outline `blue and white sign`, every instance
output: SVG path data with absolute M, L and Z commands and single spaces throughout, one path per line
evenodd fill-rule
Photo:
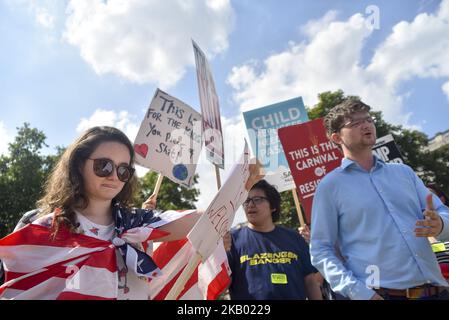
M 293 179 L 277 133 L 277 129 L 309 121 L 308 117 L 301 97 L 296 98 L 252 110 L 243 113 L 251 144 L 254 153 L 264 167 L 266 173 L 265 180 L 276 187 L 279 192 L 294 189 L 295 187 Z

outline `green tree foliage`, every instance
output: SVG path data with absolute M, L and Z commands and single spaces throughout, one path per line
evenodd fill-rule
M 433 182 L 442 187 L 446 194 L 449 194 L 449 152 L 449 146 L 447 145 L 443 147 L 432 152 L 424 152 L 422 155 L 422 160 L 417 168 L 419 170 L 418 175 L 423 179 L 425 183 Z
M 293 197 L 291 189 L 281 193 L 281 213 L 280 218 L 278 223 L 284 226 L 295 229 L 299 226 L 299 220 Z
M 177 183 L 173 182 L 167 178 L 164 178 L 159 191 L 157 201 L 157 209 L 166 210 L 194 209 L 195 205 L 194 204 L 201 192 L 193 186 L 198 182 L 198 175 L 195 175 L 193 185 L 191 189 L 178 185 Z M 139 205 L 145 201 L 153 192 L 158 177 L 158 173 L 151 171 L 138 180 L 139 187 L 134 199 L 134 203 Z
M 360 100 L 359 96 L 345 96 L 343 90 L 337 90 L 339 91 L 331 92 L 329 91 L 318 94 L 319 102 L 313 107 L 307 108 L 309 120 L 314 120 L 319 118 L 323 118 L 329 111 L 331 109 L 342 102 L 347 99 L 351 99 Z
M 44 133 L 32 127 L 26 122 L 22 127 L 18 128 L 18 132 L 14 142 L 9 144 L 9 155 L 0 157 L 0 236 L 3 236 L 12 231 L 15 225 L 25 212 L 35 208 L 35 203 L 42 194 L 42 187 L 58 156 L 44 156 L 40 154 L 41 149 L 46 146 L 45 141 L 46 137 Z
M 428 138 L 426 134 L 416 130 L 407 129 L 400 125 L 394 125 L 387 123 L 383 118 L 382 111 L 372 111 L 371 113 L 375 118 L 377 137 L 381 137 L 388 134 L 392 134 L 406 164 L 413 168 L 425 183 L 434 182 L 443 187 L 447 194 L 449 191 L 449 177 L 448 173 L 449 163 L 449 145 L 432 152 L 424 151 L 424 147 L 428 145 Z M 346 99 L 353 99 L 360 100 L 360 97 L 354 96 L 346 96 L 342 90 L 332 92 L 323 92 L 318 95 L 319 102 L 315 106 L 307 108 L 309 119 L 312 120 L 324 117 L 329 111 L 332 108 Z M 290 227 L 295 228 L 299 225 L 291 191 L 281 192 L 282 202 L 282 213 L 279 223 Z

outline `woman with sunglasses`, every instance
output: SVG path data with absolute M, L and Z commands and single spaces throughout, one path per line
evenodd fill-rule
M 110 127 L 95 127 L 88 130 L 66 149 L 47 182 L 44 196 L 38 202 L 39 218 L 34 221 L 32 227 L 48 227 L 50 239 L 43 239 L 52 245 L 51 241 L 73 243 L 73 235 L 77 236 L 81 234 L 91 238 L 76 238 L 75 242 L 94 238 L 104 241 L 99 244 L 109 248 L 111 240 L 117 249 L 118 292 L 113 290 L 111 294 L 113 298 L 124 299 L 149 299 L 147 279 L 157 275 L 159 270 L 150 257 L 137 244 L 145 243 L 153 227 L 165 235 L 156 241 L 170 241 L 184 238 L 198 219 L 200 211 L 189 214 L 182 218 L 168 223 L 159 217 L 154 216 L 151 210 L 131 208 L 131 199 L 136 183 L 133 166 L 134 158 L 133 146 L 127 137 L 120 130 Z M 48 299 L 44 292 L 28 298 L 35 299 Z M 40 234 L 42 229 L 33 229 L 33 234 Z M 102 286 L 101 279 L 90 279 Z M 75 245 L 72 253 L 80 249 Z M 43 261 L 35 261 L 36 265 L 40 265 Z M 41 259 L 52 260 L 47 256 Z M 17 232 L 24 232 L 25 227 Z M 0 287 L 0 298 L 3 293 Z M 66 259 L 58 257 L 58 261 Z M 81 287 L 84 282 L 81 277 Z
M 227 251 L 229 264 L 232 271 L 232 280 L 229 290 L 231 300 L 279 300 L 322 299 L 320 288 L 316 278 L 316 269 L 311 265 L 308 245 L 298 232 L 276 225 L 275 222 L 279 219 L 281 198 L 279 193 L 274 187 L 264 180 L 259 180 L 252 188 L 243 206 L 248 222 L 248 226 L 234 230 L 224 238 L 224 244 Z

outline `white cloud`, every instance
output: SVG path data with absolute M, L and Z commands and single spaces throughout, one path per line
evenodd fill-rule
M 113 73 L 136 83 L 143 83 L 150 82 L 167 89 L 181 79 L 187 66 L 194 64 L 194 57 L 191 43 L 191 37 L 211 56 L 221 53 L 228 47 L 228 37 L 233 25 L 234 15 L 229 0 L 219 0 L 197 1 L 188 0 L 170 1 L 148 0 L 110 0 L 106 2 L 101 0 L 73 0 L 69 3 L 67 11 L 69 15 L 66 25 L 65 39 L 71 44 L 79 48 L 82 56 L 93 68 L 98 74 Z
M 441 4 L 437 14 L 430 14 L 424 13 L 417 15 L 411 23 L 403 21 L 394 26 L 392 33 L 376 51 L 371 64 L 368 68 L 369 71 L 385 75 L 385 79 L 389 85 L 393 87 L 404 81 L 414 77 L 449 77 L 449 66 L 447 63 L 449 56 L 449 1 L 445 0 Z
M 10 134 L 2 121 L 0 121 L 0 155 L 3 155 L 8 153 L 8 149 L 9 145 L 13 140 L 13 136 Z
M 55 17 L 49 13 L 49 12 L 46 8 L 38 7 L 36 9 L 36 19 L 37 23 L 45 28 L 52 29 L 53 29 L 55 20 Z
M 44 28 L 48 29 L 52 29 L 55 27 L 56 17 L 59 12 L 59 9 L 62 2 L 61 0 L 6 0 L 6 4 L 12 7 L 16 7 L 23 8 L 28 11 L 28 13 L 35 17 L 34 18 L 37 24 Z
M 445 82 L 447 83 L 443 84 L 442 89 L 443 91 L 446 95 L 449 101 L 449 82 Z
M 363 15 L 357 14 L 345 22 L 335 21 L 328 24 L 318 23 L 314 24 L 313 31 L 314 35 L 309 42 L 295 43 L 291 42 L 285 51 L 271 55 L 261 63 L 253 62 L 233 69 L 227 81 L 236 89 L 234 97 L 244 111 L 296 96 L 301 95 L 307 104 L 314 103 L 317 99 L 317 94 L 323 91 L 337 89 L 345 86 L 347 91 L 351 92 L 359 86 L 361 74 L 360 59 L 363 43 L 372 31 L 365 26 Z
M 79 133 L 95 126 L 110 126 L 115 127 L 123 131 L 128 137 L 132 142 L 137 135 L 140 124 L 141 123 L 137 124 L 134 122 L 135 116 L 131 115 L 126 111 L 115 112 L 111 110 L 98 109 L 88 118 L 82 118 L 79 123 L 76 129 Z
M 266 58 L 263 62 L 253 61 L 233 68 L 228 78 L 228 82 L 234 89 L 234 100 L 239 104 L 242 111 L 252 109 L 297 96 L 303 96 L 306 105 L 314 105 L 318 100 L 318 93 L 341 89 L 347 94 L 359 96 L 376 110 L 383 111 L 387 121 L 413 127 L 409 122 L 411 114 L 405 112 L 403 102 L 409 94 L 398 91 L 401 83 L 413 77 L 449 77 L 449 67 L 447 63 L 449 53 L 449 0 L 441 2 L 439 11 L 435 15 L 420 14 L 411 23 L 401 22 L 394 27 L 393 31 L 377 49 L 369 65 L 364 67 L 361 62 L 362 51 L 366 41 L 373 31 L 366 23 L 364 16 L 356 13 L 346 21 L 335 21 L 336 13 L 331 10 L 321 19 L 307 23 L 301 30 L 310 37 L 305 41 L 300 43 L 290 42 L 287 49 Z
M 255 61 L 253 66 L 249 63 L 240 67 L 233 67 L 230 75 L 228 78 L 228 82 L 233 88 L 237 90 L 241 90 L 245 88 L 248 84 L 252 83 L 256 78 L 255 70 L 256 66 L 256 62 Z
M 329 10 L 321 19 L 315 20 L 310 20 L 306 25 L 301 27 L 300 31 L 306 35 L 311 38 L 317 35 L 320 31 L 325 30 L 328 25 L 332 22 L 336 20 L 338 13 L 338 12 L 334 10 Z

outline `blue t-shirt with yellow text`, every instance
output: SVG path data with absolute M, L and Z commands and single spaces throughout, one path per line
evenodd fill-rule
M 232 281 L 229 291 L 232 300 L 239 300 L 300 299 L 307 299 L 304 284 L 304 276 L 318 271 L 311 265 L 308 245 L 298 232 L 277 225 L 272 232 L 260 232 L 244 227 L 231 232 L 232 246 L 227 255 L 232 272 Z

